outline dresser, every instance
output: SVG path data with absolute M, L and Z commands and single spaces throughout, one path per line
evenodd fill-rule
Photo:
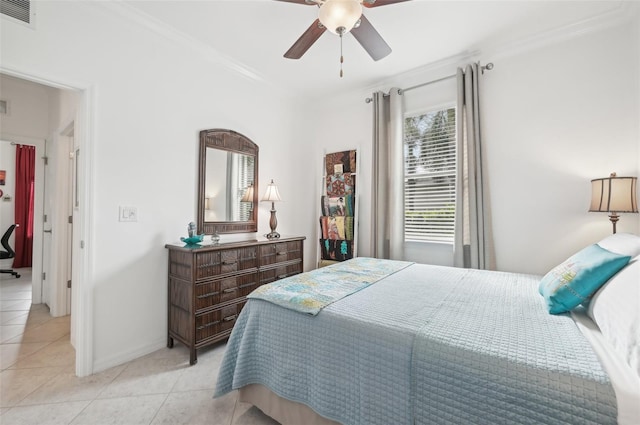
M 190 348 L 190 365 L 197 363 L 197 349 L 228 338 L 246 300 L 246 296 L 258 286 L 303 272 L 303 244 L 306 237 L 282 237 L 275 240 L 260 238 L 239 242 L 195 245 L 167 244 L 169 258 L 168 265 L 168 336 L 167 347 L 172 348 L 176 339 Z

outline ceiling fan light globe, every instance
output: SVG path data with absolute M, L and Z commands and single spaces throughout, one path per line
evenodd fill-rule
M 320 22 L 331 32 L 335 34 L 339 34 L 339 28 L 344 28 L 343 34 L 348 32 L 356 25 L 362 14 L 362 6 L 360 1 L 356 0 L 327 0 L 320 6 L 319 17 Z

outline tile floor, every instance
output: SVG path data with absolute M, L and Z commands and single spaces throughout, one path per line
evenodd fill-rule
M 31 278 L 29 269 L 21 269 L 22 277 L 18 279 L 6 274 L 0 275 L 0 421 L 1 425 L 40 424 L 120 424 L 125 425 L 146 424 L 271 425 L 278 424 L 251 405 L 237 401 L 237 393 L 231 393 L 219 399 L 212 399 L 213 390 L 225 346 L 221 344 L 200 350 L 197 365 L 189 366 L 188 349 L 176 342 L 174 349 L 162 349 L 143 357 L 88 377 L 80 378 L 75 376 L 75 352 L 69 341 L 69 317 L 51 318 L 47 305 L 31 305 Z

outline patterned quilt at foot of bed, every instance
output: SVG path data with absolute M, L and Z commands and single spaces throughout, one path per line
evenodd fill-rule
M 413 263 L 409 262 L 388 260 L 380 260 L 369 258 L 361 257 L 327 267 L 314 270 L 310 272 L 296 275 L 262 286 L 253 291 L 247 298 L 264 300 L 298 312 L 316 315 L 327 306 L 407 267 Z

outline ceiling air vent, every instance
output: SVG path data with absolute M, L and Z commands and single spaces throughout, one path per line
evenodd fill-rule
M 30 25 L 31 21 L 31 9 L 30 0 L 0 0 L 0 13 L 13 18 L 21 21 Z

